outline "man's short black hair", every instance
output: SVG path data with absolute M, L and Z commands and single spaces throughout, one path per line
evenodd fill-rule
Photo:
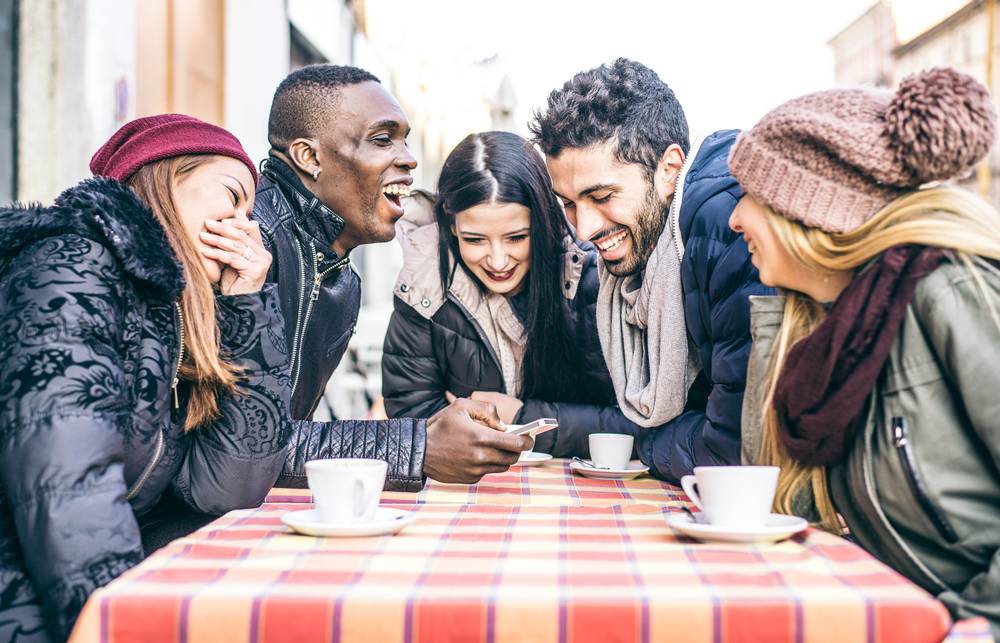
M 620 57 L 611 64 L 578 73 L 561 88 L 551 92 L 544 113 L 536 110 L 533 121 L 529 126 L 534 138 L 546 155 L 557 157 L 565 148 L 581 148 L 615 139 L 617 143 L 616 157 L 619 161 L 642 164 L 651 178 L 664 151 L 672 144 L 678 144 L 687 155 L 690 146 L 688 125 L 683 111 L 673 92 L 654 71 L 635 61 Z
M 268 140 L 272 147 L 283 149 L 296 138 L 314 137 L 329 119 L 330 111 L 338 108 L 341 98 L 340 88 L 369 81 L 380 83 L 379 79 L 367 71 L 355 67 L 329 64 L 316 64 L 303 67 L 292 72 L 280 83 L 273 96 L 268 125 Z

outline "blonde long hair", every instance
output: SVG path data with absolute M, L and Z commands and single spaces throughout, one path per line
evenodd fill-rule
M 220 332 L 216 317 L 215 292 L 201 260 L 201 255 L 185 231 L 184 224 L 176 208 L 173 186 L 209 158 L 207 155 L 188 155 L 169 158 L 148 164 L 140 168 L 129 181 L 129 185 L 151 209 L 155 217 L 163 227 L 169 242 L 181 263 L 185 284 L 181 297 L 180 305 L 184 320 L 184 361 L 180 366 L 179 377 L 193 384 L 188 402 L 184 430 L 190 431 L 219 417 L 217 394 L 221 392 L 235 392 L 239 369 L 221 358 Z
M 794 259 L 806 267 L 821 271 L 853 271 L 893 246 L 904 244 L 916 244 L 952 250 L 973 275 L 982 293 L 987 292 L 979 268 L 985 265 L 981 258 L 1000 260 L 1000 213 L 980 198 L 964 190 L 947 186 L 918 190 L 907 194 L 890 203 L 862 226 L 850 232 L 835 234 L 808 227 L 767 210 L 768 220 L 777 238 Z M 775 511 L 792 514 L 794 501 L 800 494 L 811 490 L 822 528 L 839 532 L 840 523 L 829 494 L 825 467 L 804 465 L 788 456 L 779 435 L 779 421 L 773 405 L 774 394 L 789 351 L 797 342 L 810 334 L 825 317 L 825 310 L 819 303 L 803 294 L 788 292 L 781 327 L 776 338 L 766 377 L 766 393 L 762 410 L 763 432 L 758 462 L 781 467 L 775 502 Z M 990 310 L 1000 330 L 1000 317 L 991 300 L 986 299 Z

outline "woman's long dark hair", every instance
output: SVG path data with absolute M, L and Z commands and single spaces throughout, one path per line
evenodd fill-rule
M 554 193 L 542 158 L 526 139 L 508 132 L 487 132 L 469 135 L 449 154 L 442 168 L 434 210 L 441 236 L 439 269 L 443 287 L 447 292 L 453 276 L 453 266 L 459 265 L 481 288 L 485 288 L 462 261 L 453 227 L 456 214 L 483 203 L 516 203 L 530 210 L 530 268 L 526 277 L 527 310 L 523 320 L 526 336 L 525 356 L 522 366 L 522 398 L 533 398 L 551 401 L 575 401 L 578 387 L 573 386 L 573 375 L 581 361 L 567 317 L 567 307 L 562 285 L 563 241 L 570 229 Z

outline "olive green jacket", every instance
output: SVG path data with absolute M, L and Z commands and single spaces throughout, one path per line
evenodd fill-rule
M 979 615 L 989 619 L 994 637 L 1000 640 L 1000 330 L 986 302 L 1000 312 L 1000 275 L 981 269 L 982 287 L 965 265 L 949 261 L 919 282 L 890 355 L 871 398 L 868 422 L 845 461 L 827 473 L 835 506 L 860 545 L 941 600 L 956 619 Z M 751 297 L 751 332 L 754 343 L 749 363 L 742 429 L 744 462 L 754 462 L 761 442 L 761 413 L 767 366 L 782 317 L 784 297 Z M 795 505 L 802 515 L 816 516 L 808 493 L 799 497 Z

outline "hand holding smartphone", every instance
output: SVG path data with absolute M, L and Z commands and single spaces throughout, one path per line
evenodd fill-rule
M 515 435 L 528 435 L 533 438 L 542 433 L 558 428 L 558 423 L 556 419 L 552 418 L 540 418 L 526 424 L 516 424 L 508 425 L 506 432 Z

